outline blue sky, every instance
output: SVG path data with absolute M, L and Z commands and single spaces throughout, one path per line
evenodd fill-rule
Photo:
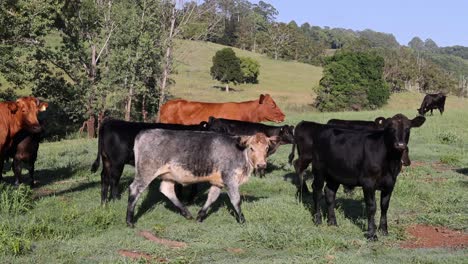
M 448 46 L 459 45 L 468 46 L 468 0 L 445 0 L 441 1 L 429 0 L 425 1 L 419 0 L 346 0 L 263 0 L 273 5 L 279 12 L 278 21 L 287 22 L 294 20 L 300 25 L 305 22 L 321 27 L 326 26 L 348 28 L 355 30 L 363 30 L 368 28 L 379 32 L 392 33 L 400 44 L 406 45 L 415 36 L 419 36 L 423 41 L 429 37 L 440 46 Z M 257 4 L 258 0 L 251 1 Z

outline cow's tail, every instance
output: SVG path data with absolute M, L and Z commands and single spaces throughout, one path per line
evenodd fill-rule
M 292 164 L 295 154 L 296 143 L 294 142 L 292 145 L 292 149 L 288 160 L 290 165 L 292 165 Z
M 102 124 L 98 133 L 98 148 L 96 160 L 93 163 L 91 168 L 91 172 L 96 172 L 100 165 L 101 154 L 102 148 L 102 128 Z

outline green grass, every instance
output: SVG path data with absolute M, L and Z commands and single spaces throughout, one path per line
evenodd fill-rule
M 291 182 L 294 170 L 286 163 L 291 146 L 283 146 L 270 160 L 272 168 L 263 179 L 252 177 L 248 183 L 242 186 L 243 208 L 247 223 L 242 226 L 236 223 L 226 194 L 222 194 L 209 216 L 202 224 L 184 219 L 158 191 L 158 182 L 154 183 L 140 200 L 137 211 L 140 216 L 135 229 L 126 228 L 125 221 L 127 190 L 122 195 L 122 199 L 104 207 L 100 206 L 100 175 L 88 172 L 97 150 L 96 140 L 76 139 L 41 144 L 38 160 L 36 164 L 38 185 L 32 192 L 24 191 L 24 200 L 12 194 L 11 199 L 0 203 L 5 208 L 16 208 L 1 211 L 0 220 L 0 263 L 128 263 L 133 261 L 121 256 L 116 251 L 123 249 L 145 252 L 159 258 L 167 258 L 172 263 L 455 263 L 466 262 L 467 249 L 402 249 L 397 245 L 408 237 L 404 230 L 408 226 L 416 223 L 443 226 L 468 232 L 468 199 L 467 192 L 468 142 L 468 104 L 459 109 L 450 109 L 450 103 L 444 116 L 437 114 L 428 118 L 421 128 L 412 130 L 410 145 L 410 158 L 422 165 L 405 168 L 399 176 L 389 211 L 389 237 L 380 236 L 378 242 L 368 242 L 363 235 L 366 224 L 365 211 L 360 189 L 352 196 L 347 196 L 340 190 L 337 196 L 337 220 L 340 227 L 314 226 L 311 216 L 311 197 L 304 197 L 304 205 L 295 198 L 295 187 Z M 295 124 L 301 120 L 312 120 L 323 122 L 330 118 L 371 119 L 381 115 L 390 116 L 398 112 L 391 109 L 368 112 L 321 113 L 315 112 L 288 112 L 286 123 Z M 188 247 L 180 249 L 172 249 L 151 242 L 137 235 L 138 230 L 149 230 L 161 237 L 187 242 Z M 454 163 L 441 170 L 434 166 L 446 155 L 454 156 Z M 202 193 L 188 209 L 195 215 L 206 198 L 206 193 Z M 133 167 L 127 166 L 122 179 L 123 187 L 125 191 L 132 179 Z M 439 139 L 448 131 L 455 136 L 455 141 Z M 411 109 L 400 111 L 411 117 L 415 116 L 415 111 Z M 8 171 L 6 178 L 9 183 L 13 181 L 12 173 Z M 242 249 L 236 254 L 233 249 Z M 9 207 L 2 204 L 15 204 Z

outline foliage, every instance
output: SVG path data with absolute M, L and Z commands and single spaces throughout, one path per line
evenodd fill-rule
M 242 82 L 242 77 L 243 79 L 240 63 L 240 59 L 236 56 L 234 51 L 230 48 L 225 48 L 216 52 L 215 56 L 213 56 L 212 60 L 213 64 L 210 70 L 210 75 L 211 73 L 212 78 L 217 80 L 224 84 L 228 84 L 231 82 L 235 84 Z
M 260 73 L 260 65 L 258 61 L 252 58 L 248 57 L 240 57 L 240 65 L 243 77 L 243 82 L 246 83 L 251 83 L 255 84 L 258 83 L 258 77 Z
M 375 54 L 371 53 L 340 52 L 327 59 L 323 77 L 320 81 L 320 85 L 317 91 L 318 95 L 315 102 L 316 107 L 321 111 L 336 111 L 353 109 L 358 110 L 365 108 L 375 108 L 380 107 L 386 103 L 390 95 L 388 86 L 383 79 L 383 72 L 384 62 L 383 58 Z
M 440 133 L 437 136 L 437 140 L 442 144 L 456 144 L 460 142 L 460 137 L 452 132 L 448 131 Z
M 2 91 L 0 91 L 0 101 L 14 101 L 16 100 L 18 96 L 15 91 L 15 90 L 11 88 L 7 88 L 6 90 Z

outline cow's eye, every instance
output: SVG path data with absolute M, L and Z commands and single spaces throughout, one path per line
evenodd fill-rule
M 254 151 L 253 147 L 250 147 L 250 150 L 253 151 Z

